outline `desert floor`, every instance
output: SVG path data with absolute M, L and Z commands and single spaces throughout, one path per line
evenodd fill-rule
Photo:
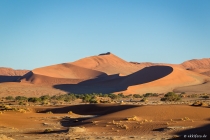
M 0 115 L 0 139 L 3 140 L 9 139 L 22 140 L 32 140 L 36 139 L 45 140 L 60 140 L 87 139 L 91 140 L 100 139 L 125 139 L 123 140 L 132 139 L 151 139 L 155 140 L 162 139 L 188 139 L 184 137 L 192 138 L 192 135 L 198 139 L 210 139 L 210 110 L 209 106 L 191 106 L 187 104 L 181 104 L 181 102 L 177 104 L 156 104 L 150 105 L 143 104 L 139 105 L 138 103 L 128 104 L 83 104 L 59 106 L 14 106 L 12 107 L 20 108 L 25 111 L 2 111 Z

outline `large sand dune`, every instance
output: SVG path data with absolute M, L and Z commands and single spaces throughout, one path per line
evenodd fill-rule
M 128 62 L 118 57 L 111 53 L 101 54 L 102 55 L 88 57 L 75 61 L 76 62 L 58 64 L 39 68 L 37 68 L 29 72 L 27 71 L 15 71 L 11 69 L 0 68 L 0 73 L 3 73 L 0 78 L 0 82 L 11 82 L 18 81 L 24 83 L 28 83 L 42 85 L 52 86 L 52 87 L 66 92 L 79 93 L 117 93 L 122 92 L 126 94 L 143 94 L 148 92 L 163 93 L 175 90 L 176 91 L 190 91 L 185 88 L 192 87 L 198 89 L 195 91 L 206 92 L 208 89 L 208 84 L 205 84 L 206 88 L 202 86 L 193 86 L 195 85 L 199 85 L 204 83 L 210 81 L 208 76 L 210 72 L 210 59 L 195 59 L 185 62 L 181 64 L 174 64 L 154 63 L 146 62 L 142 63 L 134 62 Z
M 208 64 L 208 60 L 205 60 L 205 63 L 200 63 L 203 65 L 198 68 L 200 61 L 195 63 L 196 67 L 191 67 L 194 63 L 190 62 L 186 62 L 181 65 L 160 63 L 156 64 L 152 63 L 140 63 L 128 62 L 114 55 L 114 54 L 109 53 L 101 55 L 88 57 L 71 63 L 66 63 L 49 66 L 44 67 L 35 69 L 23 76 L 20 81 L 23 82 L 29 82 L 35 84 L 40 84 L 51 85 L 55 88 L 65 91 L 75 93 L 113 93 L 122 92 L 128 94 L 142 94 L 148 92 L 163 93 L 167 92 L 172 91 L 177 88 L 182 87 L 201 84 L 208 80 L 210 78 L 198 73 L 208 72 L 206 69 Z M 194 68 L 190 71 L 189 68 Z
M 130 63 L 118 57 L 111 53 L 106 55 L 93 56 L 81 59 L 72 63 L 72 64 L 83 67 L 90 69 L 92 69 L 107 73 L 109 75 L 117 74 L 124 75 L 128 75 L 137 71 L 140 69 L 144 68 L 146 66 L 150 66 L 154 64 L 150 63 L 136 64 Z

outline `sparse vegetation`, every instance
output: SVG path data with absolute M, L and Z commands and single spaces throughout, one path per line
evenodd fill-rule
M 44 132 L 45 133 L 49 133 L 53 131 L 52 129 L 48 128 L 49 129 L 45 129 Z
M 14 100 L 14 97 L 12 96 L 8 96 L 4 98 L 7 100 Z
M 165 94 L 163 98 L 161 98 L 161 101 L 177 101 L 181 100 L 181 96 L 173 92 L 167 92 L 169 93 Z
M 205 99 L 205 100 L 209 98 L 209 96 L 207 95 L 205 95 L 203 96 L 200 97 Z
M 139 94 L 133 94 L 133 97 L 136 98 L 141 98 L 143 97 Z
M 139 101 L 144 102 L 148 101 L 147 98 L 143 97 L 145 98 L 143 98 Z

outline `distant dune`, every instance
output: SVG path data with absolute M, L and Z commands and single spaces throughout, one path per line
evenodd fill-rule
M 118 57 L 111 53 L 106 53 L 96 56 L 87 57 L 74 62 L 58 64 L 34 69 L 30 72 L 26 71 L 22 77 L 14 77 L 14 79 L 18 79 L 19 82 L 43 85 L 47 85 L 67 92 L 78 93 L 117 93 L 122 92 L 126 94 L 143 94 L 148 92 L 159 93 L 163 93 L 175 90 L 176 91 L 187 91 L 187 89 L 181 87 L 186 87 L 199 85 L 204 83 L 210 81 L 210 77 L 208 77 L 210 73 L 210 59 L 202 59 L 198 60 L 196 59 L 185 62 L 181 64 L 174 64 L 156 63 L 146 62 L 142 63 L 136 62 L 128 62 Z M 198 88 L 200 89 L 200 85 Z
M 18 81 L 16 80 L 25 74 L 29 72 L 29 70 L 15 70 L 11 68 L 1 67 L 0 68 L 0 83 L 3 82 L 9 82 Z
M 28 72 L 30 71 L 28 70 L 15 70 L 11 68 L 1 67 L 0 68 L 0 75 L 5 76 L 22 76 Z
M 202 59 L 194 59 L 187 61 L 183 62 L 181 65 L 185 68 L 192 71 L 200 73 L 204 75 L 210 76 L 210 58 L 204 58 Z

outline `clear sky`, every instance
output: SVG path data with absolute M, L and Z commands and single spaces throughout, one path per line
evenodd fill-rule
M 146 62 L 180 63 L 186 60 L 204 58 L 210 58 L 210 0 L 0 0 L 0 67 L 10 67 L 16 69 L 27 69 L 31 70 L 38 67 L 67 62 L 72 62 L 82 58 L 107 52 L 111 52 L 127 61 Z

